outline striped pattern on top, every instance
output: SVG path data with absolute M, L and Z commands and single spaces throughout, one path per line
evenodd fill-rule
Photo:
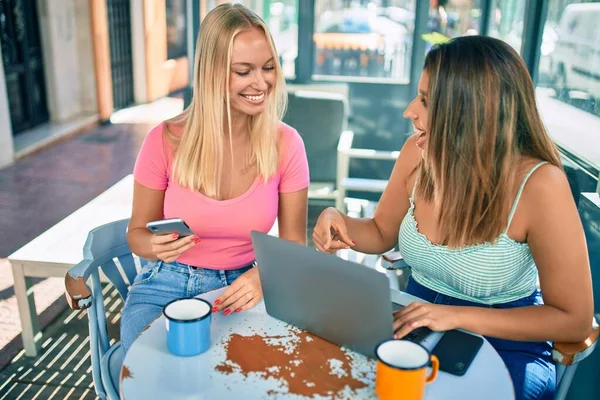
M 485 243 L 456 248 L 431 243 L 418 229 L 417 222 L 414 217 L 414 189 L 410 201 L 410 207 L 400 226 L 399 237 L 399 249 L 405 260 L 412 270 L 412 276 L 419 283 L 442 294 L 465 300 L 489 305 L 513 301 L 531 295 L 537 287 L 538 274 L 528 244 L 518 242 L 510 238 L 507 233 L 525 184 L 528 179 L 535 170 L 547 162 L 540 162 L 534 166 L 523 179 L 511 210 L 506 228 L 493 243 Z

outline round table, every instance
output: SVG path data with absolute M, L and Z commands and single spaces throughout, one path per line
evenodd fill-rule
M 126 355 L 121 369 L 120 386 L 121 398 L 128 400 L 156 398 L 175 399 L 231 399 L 242 398 L 246 400 L 272 398 L 300 399 L 311 398 L 377 399 L 374 389 L 375 367 L 374 360 L 331 343 L 269 316 L 262 302 L 251 310 L 226 316 L 221 313 L 213 315 L 211 348 L 201 355 L 187 358 L 174 356 L 166 348 L 165 320 L 163 316 L 154 321 L 135 341 Z M 440 371 L 435 382 L 427 386 L 425 399 L 514 399 L 513 385 L 504 363 L 492 346 L 486 340 L 466 374 L 460 378 Z M 212 303 L 224 289 L 199 296 Z

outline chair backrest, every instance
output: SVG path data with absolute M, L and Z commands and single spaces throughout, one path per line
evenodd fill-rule
M 564 400 L 568 398 L 578 399 L 581 398 L 597 398 L 598 391 L 594 379 L 597 375 L 596 360 L 594 360 L 596 354 L 592 355 L 596 346 L 597 346 L 600 315 L 599 313 L 592 318 L 592 332 L 588 338 L 583 342 L 579 343 L 569 343 L 555 344 L 552 353 L 553 358 L 556 363 L 557 385 L 555 400 Z M 581 371 L 581 375 L 578 380 L 575 376 L 577 371 Z M 571 384 L 574 380 L 579 382 L 575 385 Z M 573 387 L 574 393 L 570 392 L 571 385 Z M 584 369 L 578 368 L 581 363 Z
M 137 272 L 134 259 L 127 243 L 126 233 L 129 219 L 124 219 L 100 226 L 89 232 L 88 237 L 83 249 L 84 259 L 89 260 L 93 260 L 95 264 L 101 267 L 102 271 L 117 289 L 122 299 L 125 300 L 128 290 L 128 285 L 132 284 Z M 120 272 L 115 260 L 118 260 L 121 267 L 129 284 L 127 284 Z
M 311 182 L 336 182 L 337 151 L 338 142 L 342 132 L 347 129 L 349 108 L 347 98 L 341 94 L 328 92 L 297 90 L 288 94 L 288 108 L 283 120 L 298 131 L 303 139 L 308 158 Z
M 100 268 L 104 274 L 117 289 L 123 301 L 127 298 L 129 284 L 132 284 L 137 272 L 136 262 L 127 243 L 126 234 L 129 219 L 125 219 L 106 224 L 96 228 L 89 232 L 83 251 L 84 260 L 69 270 L 65 278 L 66 296 L 72 309 L 87 309 L 88 313 L 92 367 L 95 389 L 99 397 L 103 398 L 105 391 L 102 384 L 100 361 L 110 347 L 110 340 L 108 335 L 103 295 L 99 272 Z M 91 276 L 91 289 L 86 283 Z M 144 260 L 140 259 L 140 265 L 145 264 Z

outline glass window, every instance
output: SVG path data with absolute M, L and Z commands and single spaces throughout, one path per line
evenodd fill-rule
M 295 78 L 295 63 L 298 52 L 298 0 L 286 0 L 272 1 L 264 1 L 264 13 L 263 18 L 267 24 L 272 34 L 282 67 L 286 78 Z
M 313 38 L 315 49 L 313 79 L 369 80 L 380 79 L 408 82 L 410 77 L 410 64 L 415 16 L 415 0 L 315 0 L 315 30 Z
M 241 3 L 255 12 L 266 22 L 272 35 L 279 58 L 285 77 L 289 79 L 295 77 L 295 62 L 298 51 L 298 0 L 238 0 L 237 3 Z
M 455 37 L 466 35 L 475 35 L 479 33 L 481 11 L 480 6 L 480 0 L 429 0 L 430 5 L 429 14 L 429 18 L 427 26 L 428 33 L 423 35 L 422 39 L 426 41 L 426 52 L 435 44 L 442 42 Z
M 166 21 L 167 25 L 166 29 L 167 41 L 167 58 L 172 59 L 187 56 L 186 8 L 186 0 L 166 0 Z
M 600 1 L 587 2 L 563 0 L 549 0 L 548 15 L 545 26 L 539 68 L 539 79 L 536 90 L 539 108 L 549 133 L 558 145 L 570 153 L 596 168 L 600 167 L 600 42 Z
M 513 47 L 517 52 L 521 53 L 522 40 L 526 0 L 514 0 L 510 1 L 502 0 L 493 0 L 491 7 L 492 11 L 490 16 L 489 27 L 489 36 L 495 37 L 504 41 Z

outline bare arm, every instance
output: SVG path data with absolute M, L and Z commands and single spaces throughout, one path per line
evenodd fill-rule
M 279 237 L 291 241 L 306 245 L 307 213 L 308 189 L 305 189 L 290 193 L 279 193 L 279 200 L 278 223 L 279 233 Z
M 156 260 L 157 256 L 152 251 L 151 239 L 152 233 L 146 227 L 146 223 L 155 220 L 159 220 L 163 218 L 163 211 L 164 191 L 151 189 L 148 188 L 135 181 L 134 186 L 132 213 L 128 229 L 127 237 L 128 243 L 133 253 L 148 260 Z
M 409 207 L 408 180 L 412 181 L 411 177 L 420 160 L 420 154 L 415 144 L 415 137 L 411 137 L 405 143 L 396 162 L 389 180 L 375 211 L 373 218 L 352 218 L 340 212 L 346 227 L 349 240 L 354 241 L 355 245 L 349 243 L 341 244 L 350 246 L 356 251 L 373 254 L 381 254 L 393 248 L 397 243 L 400 225 Z M 331 214 L 334 209 L 327 210 Z
M 581 222 L 564 173 L 555 167 L 546 165 L 540 168 L 530 179 L 526 186 L 521 201 L 528 228 L 527 240 L 539 272 L 540 284 L 545 305 L 502 310 L 467 308 L 460 311 L 461 327 L 481 334 L 516 340 L 547 340 L 565 342 L 574 342 L 584 340 L 590 334 L 593 311 L 593 300 L 590 269 L 585 239 Z
M 146 223 L 155 220 L 159 220 L 163 218 L 163 211 L 164 191 L 151 189 L 144 186 L 135 181 L 132 211 L 127 236 L 127 241 L 132 252 L 147 260 L 155 260 L 160 259 L 166 262 L 171 262 L 177 259 L 180 254 L 197 244 L 199 240 L 193 235 L 180 238 L 175 235 L 153 235 L 146 227 Z

